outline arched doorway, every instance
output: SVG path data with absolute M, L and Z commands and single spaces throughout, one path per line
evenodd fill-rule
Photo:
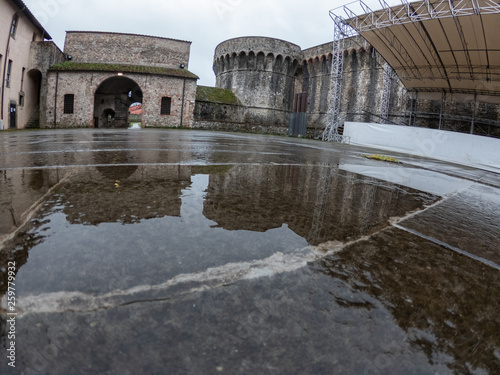
M 94 112 L 94 126 L 97 128 L 129 128 L 129 108 L 132 103 L 142 103 L 143 95 L 139 85 L 131 79 L 123 76 L 117 76 L 105 80 L 98 88 L 95 93 Z

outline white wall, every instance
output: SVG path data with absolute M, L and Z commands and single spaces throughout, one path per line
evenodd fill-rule
M 452 162 L 500 173 L 500 139 L 425 128 L 367 123 L 346 122 L 344 126 L 344 136 L 350 137 L 352 144 L 421 156 Z

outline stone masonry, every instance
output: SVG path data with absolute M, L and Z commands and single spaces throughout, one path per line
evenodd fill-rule
M 271 38 L 257 37 L 246 37 L 228 40 L 218 45 L 215 51 L 214 66 L 217 87 L 232 90 L 241 102 L 245 112 L 244 121 L 248 125 L 242 126 L 240 118 L 233 118 L 235 130 L 264 128 L 267 133 L 286 135 L 289 123 L 289 113 L 294 110 L 294 98 L 296 94 L 305 94 L 307 99 L 306 110 L 308 117 L 308 137 L 319 137 L 325 128 L 328 114 L 328 96 L 330 88 L 332 59 L 332 42 L 302 50 L 295 44 Z M 381 113 L 383 81 L 384 77 L 383 60 L 368 44 L 359 38 L 352 38 L 346 42 L 344 77 L 343 81 L 344 91 L 341 114 L 344 120 L 353 121 L 378 121 Z M 399 98 L 402 87 L 396 78 L 391 81 L 390 111 L 389 118 L 395 119 L 400 115 L 402 102 Z M 210 128 L 205 119 L 199 127 Z M 227 122 L 218 125 L 224 129 L 229 128 Z
M 90 63 L 122 64 L 127 65 L 131 64 L 135 65 L 170 68 L 176 69 L 183 65 L 186 70 L 188 68 L 190 53 L 190 42 L 173 39 L 131 34 L 104 32 L 94 32 L 68 31 L 66 35 L 64 51 L 66 55 L 71 55 L 74 61 Z
M 279 126 L 288 126 L 289 114 L 292 110 L 293 102 L 295 75 L 301 55 L 301 50 L 299 46 L 285 41 L 270 38 L 258 37 L 248 37 L 229 40 L 218 45 L 215 52 L 214 67 L 217 87 L 232 90 L 246 108 L 245 121 L 255 124 L 259 124 Z

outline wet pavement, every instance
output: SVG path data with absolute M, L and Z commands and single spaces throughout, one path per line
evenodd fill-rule
M 2 299 L 0 344 L 3 351 L 0 374 L 477 374 L 500 374 L 500 175 L 438 161 L 395 154 L 403 165 L 364 159 L 375 150 L 301 139 L 213 132 L 150 130 L 62 130 L 0 133 L 0 291 Z M 15 274 L 15 288 L 8 289 L 9 274 Z M 15 369 L 8 357 L 14 343 Z

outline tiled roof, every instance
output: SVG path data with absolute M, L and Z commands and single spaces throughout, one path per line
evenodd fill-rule
M 142 114 L 142 104 L 138 104 L 140 105 L 131 106 L 129 109 L 129 113 L 132 114 Z
M 183 69 L 176 69 L 160 67 L 148 66 L 114 64 L 92 63 L 79 63 L 67 61 L 60 64 L 53 65 L 50 69 L 52 71 L 89 71 L 133 73 L 162 75 L 192 79 L 199 79 L 199 77 L 187 70 Z

